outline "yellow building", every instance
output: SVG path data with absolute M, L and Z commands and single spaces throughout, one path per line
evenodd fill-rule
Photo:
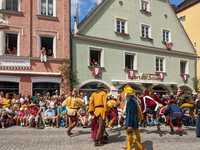
M 177 16 L 185 29 L 185 30 L 187 33 L 192 42 L 193 45 L 197 47 L 196 48 L 199 56 L 200 52 L 200 0 L 185 0 L 175 8 L 175 13 L 176 11 Z M 200 78 L 200 60 L 198 60 L 197 63 L 197 77 Z

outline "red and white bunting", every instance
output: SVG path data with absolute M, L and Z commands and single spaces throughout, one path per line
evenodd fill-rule
M 97 67 L 93 67 L 93 76 L 100 77 L 101 75 L 101 68 Z
M 135 79 L 135 71 L 133 70 L 129 70 L 128 73 L 128 78 L 131 79 Z
M 160 72 L 159 73 L 159 78 L 162 82 L 164 79 L 164 73 Z
M 183 74 L 183 81 L 186 82 L 187 82 L 188 78 L 188 75 L 187 74 Z
M 165 42 L 166 44 L 167 49 L 171 50 L 171 43 L 167 42 Z

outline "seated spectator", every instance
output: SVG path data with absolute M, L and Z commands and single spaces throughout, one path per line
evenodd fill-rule
M 37 98 L 37 90 L 34 94 L 34 96 L 32 96 L 32 98 L 33 100 Z
M 23 103 L 22 107 L 25 111 L 25 108 L 28 108 L 28 102 L 26 101 L 24 101 L 24 105 Z
M 49 108 L 45 111 L 45 115 L 44 120 L 46 126 L 47 122 L 50 122 L 49 126 L 52 126 L 53 128 L 55 120 L 56 119 L 55 114 L 53 109 L 51 109 L 51 106 L 46 107 Z
M 33 100 L 33 102 L 39 109 L 40 107 L 39 103 L 40 101 L 40 93 L 37 93 L 37 98 Z
M 46 102 L 43 97 L 40 97 L 40 103 L 39 101 L 40 109 L 40 113 L 42 122 L 44 123 L 44 116 L 46 108 Z
M 22 94 L 20 100 L 21 105 L 23 101 L 24 104 L 25 99 L 24 101 L 25 97 L 25 96 L 26 95 Z
M 16 47 L 13 47 L 12 54 L 13 54 L 17 55 L 17 51 Z
M 56 89 L 55 94 L 53 97 L 55 98 L 60 97 L 58 90 L 57 91 Z
M 79 109 L 78 114 L 77 112 L 79 119 L 80 119 L 82 124 L 82 128 L 86 128 L 86 122 L 87 116 L 86 118 L 87 112 L 87 110 L 85 109 L 81 109 L 83 108 Z
M 6 118 L 6 127 L 8 124 L 10 119 L 12 126 L 13 124 L 13 116 L 14 118 L 13 108 L 12 110 L 10 103 L 9 105 L 8 103 L 7 108 L 5 108 Z
M 47 62 L 47 59 L 45 47 L 42 47 L 42 51 L 41 49 L 40 52 L 41 62 Z
M 49 57 L 53 57 L 53 53 L 51 49 L 49 49 L 47 53 L 48 58 Z
M 29 111 L 28 108 L 25 108 L 25 122 L 26 122 L 25 126 L 29 125 L 28 124 L 29 115 Z
M 12 106 L 14 111 L 16 111 L 16 109 L 20 106 L 20 102 L 18 98 L 17 100 L 17 95 L 15 94 L 14 93 L 13 98 L 11 101 L 11 106 Z
M 57 101 L 55 103 L 56 108 L 60 107 L 62 103 L 60 100 L 60 97 L 57 97 Z
M 66 98 L 65 99 L 65 94 L 62 94 L 60 100 L 62 104 L 63 102 Z
M 51 107 L 51 110 L 52 108 L 55 112 L 55 99 L 56 98 L 52 97 L 48 100 L 48 105 L 52 106 Z
M 2 109 L 2 104 L 0 102 L 0 120 L 3 130 L 4 128 L 4 124 L 5 112 L 3 108 Z
M 30 114 L 29 121 L 29 129 L 31 126 L 33 118 L 34 120 L 35 118 L 36 127 L 35 125 L 36 129 L 38 126 L 39 112 L 39 111 L 38 107 L 34 104 L 33 103 L 30 105 L 29 116 Z
M 58 124 L 59 122 L 60 117 L 61 118 L 65 118 L 65 126 L 67 129 L 67 122 L 68 116 L 67 115 L 67 111 L 66 107 L 63 107 L 61 106 L 57 108 L 57 128 L 59 128 Z
M 19 125 L 24 126 L 25 125 L 25 121 L 26 117 L 25 116 L 25 112 L 23 108 L 20 108 L 20 110 L 19 115 L 21 124 Z
M 11 103 L 11 100 L 9 98 L 9 94 L 7 92 L 5 98 L 3 98 L 3 102 L 2 102 L 4 110 L 6 107 L 8 106 L 6 105 Z
M 16 124 L 18 127 L 20 118 L 19 113 L 19 107 L 17 107 L 15 113 L 15 117 L 14 115 L 13 120 L 17 121 L 16 122 Z

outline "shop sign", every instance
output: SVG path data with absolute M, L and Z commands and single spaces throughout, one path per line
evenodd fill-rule
M 24 60 L 16 59 L 0 59 L 0 67 L 30 67 L 30 59 L 22 59 Z
M 158 74 L 152 74 L 142 73 L 138 73 L 140 74 L 136 74 L 135 77 L 136 80 L 159 80 L 160 82 L 160 78 Z

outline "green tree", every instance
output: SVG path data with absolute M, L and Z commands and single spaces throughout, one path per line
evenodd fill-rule
M 72 87 L 77 84 L 78 84 L 78 80 L 77 75 L 78 72 L 73 70 L 71 65 L 71 61 L 68 59 L 64 59 L 60 67 L 58 68 L 62 73 L 63 78 L 66 79 L 66 82 L 62 82 L 62 85 L 63 87 L 68 86 Z
M 142 83 L 142 84 L 147 90 L 153 94 L 153 90 L 154 91 L 152 88 L 153 84 L 147 83 Z
M 200 79 L 196 77 L 195 77 L 193 78 L 192 79 L 193 83 L 193 87 L 198 94 L 200 91 L 199 82 L 200 84 Z
M 174 95 L 177 95 L 178 90 L 178 86 L 174 84 L 171 84 L 170 86 Z

